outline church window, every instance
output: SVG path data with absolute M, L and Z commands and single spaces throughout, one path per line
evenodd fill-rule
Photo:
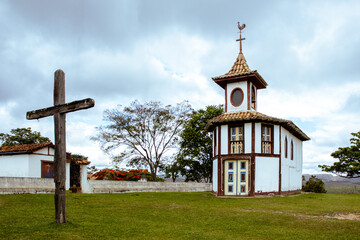
M 285 145 L 284 143 L 285 147 L 284 145 L 285 151 L 285 158 L 289 157 L 288 156 L 288 141 L 286 136 L 285 139 Z
M 246 186 L 245 185 L 241 185 L 241 193 L 245 193 L 246 191 Z
M 233 170 L 233 162 L 229 162 L 228 164 L 228 168 L 229 170 Z
M 293 146 L 293 142 L 291 139 L 291 150 L 290 154 L 291 156 L 291 160 L 293 160 L 293 153 L 294 149 Z
M 228 192 L 233 192 L 233 186 L 232 185 L 228 185 Z
M 254 84 L 252 87 L 251 94 L 251 107 L 254 109 L 256 109 L 256 92 Z
M 273 127 L 268 125 L 262 125 L 262 153 L 271 154 L 272 154 L 273 150 Z
M 231 102 L 233 106 L 237 107 L 241 105 L 243 101 L 244 96 L 243 91 L 239 88 L 234 88 L 236 89 L 232 90 L 230 97 Z
M 231 154 L 235 154 L 244 153 L 244 127 L 242 126 L 238 126 L 240 127 L 231 127 L 230 130 L 230 150 Z

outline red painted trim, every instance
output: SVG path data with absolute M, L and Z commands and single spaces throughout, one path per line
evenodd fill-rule
M 249 195 L 252 196 L 254 195 L 255 187 L 255 122 L 252 122 L 251 129 L 252 133 L 251 142 L 251 151 L 250 168 L 250 182 L 249 184 L 250 188 Z
M 238 107 L 242 105 L 244 98 L 244 93 L 242 89 L 240 88 L 234 88 L 231 93 L 230 96 L 230 100 L 231 104 L 235 107 Z M 232 97 L 234 92 L 235 91 L 237 90 L 240 90 L 242 94 L 242 98 L 239 104 L 238 105 L 233 103 Z
M 243 142 L 242 140 L 243 146 L 243 150 L 245 153 L 245 125 L 243 123 L 237 124 L 236 124 L 232 123 L 234 124 L 229 124 L 228 127 L 228 154 L 231 154 L 231 128 L 234 127 L 242 127 L 243 129 Z
M 262 135 L 264 127 L 270 127 L 271 129 L 271 154 L 266 154 L 267 155 L 273 155 L 274 151 L 274 125 L 265 124 L 261 124 L 261 152 L 262 153 L 264 154 L 266 153 L 263 153 L 263 141 L 264 143 Z M 269 142 L 268 140 L 267 142 Z
M 280 154 L 279 159 L 279 190 L 278 190 L 280 194 L 281 190 L 281 183 L 282 185 L 281 178 L 281 164 L 282 160 L 281 155 L 282 150 L 281 147 L 281 137 L 282 139 L 281 132 L 281 126 L 279 126 L 279 156 Z
M 225 87 L 225 112 L 227 112 L 227 84 Z
M 220 157 L 221 155 L 221 126 L 218 126 L 218 195 L 223 195 L 223 191 L 222 182 L 223 182 L 222 177 L 222 161 Z
M 251 110 L 251 99 L 250 94 L 251 96 L 250 87 L 250 83 L 251 82 L 247 81 L 247 99 L 248 105 L 247 103 L 248 107 L 247 105 L 247 110 Z

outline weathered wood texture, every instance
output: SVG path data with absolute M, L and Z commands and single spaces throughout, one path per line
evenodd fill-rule
M 26 118 L 29 120 L 36 119 L 38 119 L 46 117 L 53 115 L 57 113 L 67 113 L 79 110 L 86 109 L 90 108 L 94 106 L 95 102 L 93 99 L 89 98 L 83 100 L 75 101 L 69 103 L 42 109 L 27 112 Z
M 54 170 L 55 194 L 55 219 L 57 223 L 67 223 L 66 214 L 66 143 L 66 113 L 93 107 L 95 105 L 95 101 L 90 98 L 65 104 L 65 73 L 61 70 L 56 70 L 54 78 L 54 106 L 52 107 L 27 112 L 26 116 L 28 120 L 42 118 L 54 115 L 55 143 Z
M 67 223 L 66 206 L 66 190 L 65 186 L 66 182 L 66 118 L 66 113 L 55 112 L 54 117 L 55 139 L 55 147 L 54 168 L 55 172 L 54 176 L 55 188 L 55 219 L 57 223 Z M 54 105 L 60 105 L 55 108 L 59 109 L 61 105 L 65 105 L 65 75 L 62 70 L 58 70 L 55 72 L 54 83 Z

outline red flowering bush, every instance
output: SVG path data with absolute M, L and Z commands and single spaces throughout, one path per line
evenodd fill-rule
M 95 173 L 94 175 L 96 178 L 96 180 L 110 180 L 129 181 L 137 181 L 141 179 L 143 174 L 144 176 L 145 174 L 146 179 L 150 180 L 151 178 L 151 174 L 145 169 L 146 170 L 140 169 L 136 170 L 134 169 L 127 171 L 116 171 L 112 169 L 106 168 Z

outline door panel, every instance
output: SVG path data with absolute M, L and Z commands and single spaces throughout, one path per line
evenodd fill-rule
M 228 160 L 226 161 L 225 162 L 225 187 L 224 191 L 225 195 L 248 195 L 248 160 Z

